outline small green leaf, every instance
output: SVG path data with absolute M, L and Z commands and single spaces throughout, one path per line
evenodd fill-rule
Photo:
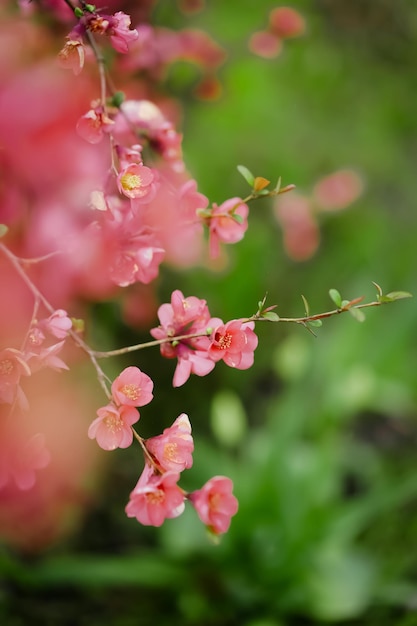
M 84 332 L 85 328 L 85 323 L 84 319 L 80 318 L 71 318 L 72 323 L 72 327 L 75 332 L 79 332 L 80 333 Z
M 238 224 L 242 224 L 244 221 L 244 217 L 236 213 L 235 212 L 232 216 L 235 222 L 236 221 Z
M 332 300 L 336 305 L 339 308 L 343 307 L 342 306 L 342 298 L 338 290 L 334 289 L 330 289 L 329 291 L 329 295 Z
M 251 187 L 253 187 L 255 179 L 254 175 L 251 173 L 249 169 L 242 165 L 238 165 L 237 168 L 239 172 L 248 183 Z
M 322 325 L 322 321 L 321 319 L 317 319 L 315 320 L 311 320 L 306 323 L 311 327 L 316 328 L 323 326 Z
M 116 91 L 112 96 L 110 100 L 110 104 L 115 107 L 120 108 L 121 104 L 124 102 L 125 98 L 125 94 L 121 91 Z
M 77 7 L 74 8 L 74 13 L 77 18 L 82 18 L 84 14 L 83 10 L 81 8 Z
M 196 215 L 202 219 L 209 218 L 211 217 L 212 213 L 212 209 L 210 208 L 205 209 L 199 208 L 197 209 L 196 210 Z
M 364 322 L 366 318 L 365 319 L 365 315 L 363 311 L 357 308 L 350 308 L 349 311 L 352 316 L 359 322 Z
M 301 297 L 303 301 L 305 310 L 305 314 L 307 318 L 310 314 L 309 304 L 306 298 L 302 295 L 301 296 Z
M 86 10 L 90 12 L 90 13 L 94 13 L 96 9 L 96 6 L 91 4 L 86 4 L 85 6 Z
M 4 237 L 7 233 L 9 229 L 8 228 L 5 224 L 0 224 L 0 238 Z
M 408 292 L 402 291 L 395 291 L 387 294 L 383 297 L 389 299 L 386 301 L 393 301 L 412 297 L 412 294 Z
M 341 308 L 343 308 L 347 307 L 348 304 L 349 306 L 350 301 L 348 300 L 342 300 L 341 305 L 340 309 Z
M 372 282 L 373 284 L 377 290 L 378 293 L 377 294 L 378 299 L 383 296 L 383 293 L 382 289 L 379 284 L 373 281 Z
M 279 320 L 279 315 L 272 311 L 268 311 L 263 313 L 262 312 L 261 317 L 264 319 L 269 320 L 267 321 L 278 322 Z
M 277 194 L 279 194 L 281 186 L 281 177 L 279 177 L 276 185 L 274 189 L 274 192 Z

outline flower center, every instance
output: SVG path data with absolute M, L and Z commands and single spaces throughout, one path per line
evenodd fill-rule
M 142 180 L 140 176 L 136 174 L 126 173 L 121 178 L 121 183 L 123 188 L 127 191 L 133 191 L 131 190 L 137 189 L 141 186 Z
M 122 429 L 123 425 L 122 424 L 122 420 L 117 416 L 111 413 L 107 413 L 107 414 L 103 421 L 106 427 L 110 432 L 114 433 L 118 432 Z
M 146 499 L 149 504 L 157 505 L 163 503 L 165 499 L 165 494 L 163 490 L 159 489 L 155 490 L 157 491 L 153 491 L 146 494 Z
M 230 348 L 232 341 L 232 335 L 229 333 L 223 334 L 225 335 L 220 335 L 220 333 L 216 333 L 215 339 L 218 345 L 218 348 L 222 350 L 226 350 L 226 349 Z
M 164 457 L 168 460 L 172 461 L 176 461 L 178 458 L 178 451 L 177 449 L 178 447 L 176 443 L 170 443 L 164 446 Z
M 0 374 L 6 375 L 10 375 L 13 371 L 14 367 L 13 362 L 9 359 L 5 359 L 0 362 Z
M 138 399 L 140 395 L 140 390 L 137 385 L 131 384 L 125 384 L 121 389 L 120 391 L 129 399 L 134 401 Z

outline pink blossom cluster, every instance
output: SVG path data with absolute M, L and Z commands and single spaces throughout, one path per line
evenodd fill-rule
M 182 154 L 182 136 L 175 127 L 175 115 L 163 100 L 157 104 L 146 99 L 118 99 L 107 81 L 97 45 L 106 38 L 117 53 L 132 53 L 129 61 L 115 61 L 121 68 L 144 69 L 156 78 L 175 60 L 185 59 L 198 64 L 211 82 L 225 55 L 222 49 L 203 32 L 187 30 L 176 33 L 143 24 L 132 30 L 130 17 L 121 11 L 107 14 L 85 2 L 73 11 L 78 23 L 69 33 L 59 56 L 59 66 L 72 70 L 81 86 L 76 102 L 55 100 L 66 88 L 59 88 L 39 70 L 33 77 L 39 95 L 39 116 L 35 101 L 33 117 L 17 114 L 12 102 L 26 100 L 13 81 L 8 82 L 0 110 L 0 138 L 8 148 L 1 159 L 16 178 L 15 187 L 7 188 L 6 208 L 17 225 L 27 202 L 21 190 L 27 188 L 32 204 L 30 251 L 32 257 L 51 260 L 59 281 L 49 279 L 48 264 L 39 263 L 39 284 L 71 285 L 75 293 L 107 294 L 108 284 L 124 287 L 137 283 L 148 284 L 156 279 L 163 260 L 181 267 L 195 262 L 201 257 L 203 226 L 207 226 L 210 257 L 218 257 L 221 245 L 240 242 L 248 227 L 248 206 L 239 196 L 208 207 L 208 199 L 198 191 L 196 182 L 187 173 Z M 129 447 L 136 438 L 144 451 L 145 466 L 126 507 L 126 514 L 147 525 L 160 526 L 165 519 L 180 516 L 188 499 L 209 531 L 216 535 L 226 532 L 238 507 L 230 478 L 215 475 L 200 489 L 189 494 L 178 485 L 182 470 L 192 467 L 194 444 L 188 415 L 182 414 L 163 433 L 145 441 L 133 427 L 141 417 L 139 409 L 152 401 L 154 382 L 136 366 L 126 367 L 107 389 L 104 374 L 97 365 L 100 380 L 107 393 L 108 402 L 97 410 L 87 435 L 106 451 Z M 237 319 L 226 322 L 211 316 L 206 301 L 175 290 L 169 302 L 158 307 L 159 326 L 150 330 L 165 358 L 177 358 L 173 386 L 183 385 L 192 373 L 204 377 L 222 360 L 230 367 L 245 370 L 252 366 L 258 341 L 252 321 Z M 33 320 L 21 349 L 7 348 L 0 352 L 0 405 L 11 412 L 30 408 L 21 381 L 41 368 L 69 369 L 59 355 L 69 334 L 76 339 L 72 322 L 64 309 L 57 309 L 45 319 Z M 35 484 L 35 472 L 50 463 L 42 434 L 20 440 L 9 454 L 0 455 L 0 488 L 13 481 L 21 489 L 29 489 Z M 85 90 L 90 91 L 88 72 L 82 72 L 86 62 L 95 55 L 100 68 L 101 96 L 85 107 Z M 49 158 L 25 161 L 27 138 L 45 138 L 38 150 Z M 38 6 L 50 9 L 58 20 L 68 20 L 68 4 L 62 12 L 56 0 L 39 0 Z M 74 137 L 83 147 L 65 168 L 55 155 L 73 151 Z M 52 121 L 41 111 L 45 93 L 49 93 L 58 113 Z M 19 125 L 19 119 L 24 119 L 22 150 L 19 142 L 5 141 Z M 63 146 L 55 129 L 71 128 L 70 150 Z M 20 258 L 27 242 L 17 240 Z M 94 170 L 90 178 L 84 173 L 90 166 Z M 84 350 L 92 357 L 94 352 L 84 344 Z M 66 75 L 58 85 L 68 86 Z M 19 4 L 31 12 L 25 0 Z M 4 439 L 13 442 L 13 432 Z M 64 190 L 59 198 L 55 189 Z
M 111 388 L 111 400 L 107 405 L 98 409 L 96 418 L 91 424 L 88 431 L 88 435 L 91 439 L 95 438 L 100 446 L 106 450 L 113 450 L 118 447 L 127 449 L 133 442 L 133 432 L 131 426 L 139 420 L 140 414 L 136 407 L 146 406 L 153 399 L 153 381 L 137 367 L 131 366 L 123 370 L 119 376 L 113 381 Z
M 228 530 L 232 516 L 237 512 L 238 506 L 237 500 L 232 493 L 233 485 L 229 478 L 217 476 L 209 480 L 201 490 L 187 493 L 178 485 L 180 474 L 183 470 L 192 466 L 192 454 L 194 446 L 189 419 L 186 414 L 181 414 L 170 427 L 164 430 L 162 434 L 144 442 L 149 456 L 137 484 L 131 493 L 126 509 L 127 517 L 134 517 L 144 525 L 160 526 L 165 519 L 178 517 L 184 510 L 186 498 L 190 501 L 203 523 L 215 534 L 221 534 Z
M 257 55 L 264 58 L 273 58 L 279 55 L 283 47 L 284 40 L 291 38 L 298 37 L 304 34 L 306 29 L 306 25 L 304 17 L 296 10 L 291 7 L 281 6 L 271 10 L 268 17 L 268 25 L 265 30 L 257 31 L 252 34 L 249 41 L 249 47 L 252 52 Z
M 351 205 L 362 193 L 364 185 L 362 179 L 356 171 L 348 169 L 342 169 L 325 176 L 316 183 L 309 195 L 296 192 L 279 198 L 274 205 L 274 214 L 283 232 L 283 238 L 284 248 L 288 256 L 295 261 L 304 261 L 310 259 L 318 249 L 320 242 L 319 218 L 321 214 L 341 211 Z
M 203 99 L 213 97 L 213 90 L 202 89 L 209 83 L 213 86 L 217 95 L 221 89 L 216 75 L 219 67 L 223 64 L 226 58 L 226 51 L 204 31 L 196 29 L 184 29 L 177 31 L 161 27 L 155 27 L 148 23 L 141 22 L 137 27 L 138 37 L 131 47 L 129 56 L 124 57 L 119 63 L 122 70 L 132 72 L 146 72 L 150 81 L 160 82 L 164 77 L 169 66 L 178 61 L 186 61 L 197 65 L 202 73 L 202 77 L 194 92 L 199 97 Z
M 228 366 L 243 370 L 250 368 L 254 360 L 254 351 L 257 347 L 258 339 L 253 330 L 254 323 L 239 319 L 230 321 L 225 324 L 220 318 L 212 318 L 205 300 L 192 296 L 186 298 L 180 290 L 175 290 L 172 294 L 170 303 L 162 304 L 158 310 L 160 325 L 150 331 L 155 339 L 164 341 L 160 348 L 162 356 L 169 358 L 177 358 L 177 364 L 174 374 L 173 382 L 174 388 L 183 385 L 192 373 L 202 377 L 212 371 L 218 361 L 223 360 Z
M 11 348 L 3 349 L 0 353 L 0 404 L 4 403 L 12 405 L 16 402 L 22 410 L 29 410 L 28 401 L 20 383 L 23 376 L 29 376 L 40 369 L 47 367 L 57 370 L 68 369 L 67 365 L 58 355 L 64 346 L 65 340 L 72 326 L 72 322 L 65 310 L 59 309 L 54 312 L 47 318 L 37 321 L 33 321 L 22 350 Z
M 153 398 L 153 381 L 137 367 L 129 366 L 113 382 L 111 388 L 112 397 L 109 403 L 97 411 L 97 417 L 90 425 L 88 435 L 91 439 L 95 438 L 100 447 L 106 450 L 130 447 L 134 436 L 139 439 L 145 452 L 145 466 L 136 486 L 131 493 L 126 509 L 127 517 L 134 517 L 144 525 L 160 526 L 165 519 L 179 516 L 184 510 L 186 497 L 193 504 L 200 518 L 215 535 L 226 532 L 230 524 L 230 519 L 236 512 L 238 507 L 236 498 L 232 494 L 232 481 L 224 477 L 213 477 L 201 490 L 188 494 L 177 485 L 182 471 L 191 467 L 193 462 L 192 455 L 194 447 L 190 423 L 187 414 L 182 414 L 160 435 L 144 440 L 131 428 L 141 417 L 136 407 L 147 405 Z

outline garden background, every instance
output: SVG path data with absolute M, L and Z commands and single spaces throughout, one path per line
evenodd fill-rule
M 115 372 L 132 363 L 154 378 L 159 391 L 143 425 L 151 436 L 170 424 L 182 411 L 190 415 L 195 439 L 194 465 L 187 479 L 192 489 L 214 474 L 231 475 L 240 507 L 227 535 L 214 547 L 192 510 L 158 528 L 145 528 L 125 516 L 124 507 L 141 465 L 137 449 L 98 452 L 100 465 L 83 477 L 84 496 L 74 504 L 55 540 L 35 550 L 4 535 L 0 553 L 0 621 L 6 625 L 45 624 L 109 625 L 278 626 L 337 624 L 375 626 L 417 624 L 417 390 L 416 298 L 369 310 L 363 324 L 346 314 L 331 318 L 314 335 L 293 324 L 258 324 L 259 342 L 253 369 L 242 372 L 219 365 L 207 378 L 193 378 L 181 389 L 172 389 L 172 362 L 162 361 L 157 348 L 111 364 Z M 204 11 L 184 15 L 173 1 L 159 0 L 153 10 L 153 23 L 175 29 L 190 27 L 206 30 L 225 50 L 228 56 L 217 72 L 220 88 L 216 98 L 202 99 L 194 95 L 201 69 L 185 61 L 172 64 L 159 89 L 181 102 L 185 160 L 202 193 L 215 202 L 246 194 L 248 186 L 235 167 L 242 163 L 256 175 L 297 185 L 296 193 L 311 197 L 316 181 L 338 170 L 354 170 L 364 185 L 361 195 L 343 211 L 315 211 L 321 241 L 315 253 L 306 260 L 291 259 L 283 245 L 283 231 L 269 199 L 250 204 L 249 230 L 241 243 L 229 247 L 219 263 L 180 271 L 164 266 L 156 289 L 159 302 L 167 302 L 173 289 L 206 299 L 213 314 L 229 319 L 253 314 L 264 295 L 282 317 L 304 315 L 303 294 L 314 313 L 334 308 L 327 291 L 335 287 L 347 298 L 375 298 L 374 280 L 387 292 L 399 289 L 416 293 L 417 177 L 416 4 L 402 0 L 301 0 L 291 4 L 306 20 L 305 34 L 285 40 L 279 56 L 263 59 L 247 46 L 252 33 L 267 28 L 269 12 L 278 5 L 267 0 L 207 1 Z M 87 327 L 91 343 L 104 349 L 149 340 L 149 327 L 130 328 L 121 322 L 119 306 L 115 300 L 89 303 Z M 7 517 L 7 502 L 0 500 L 1 518 Z

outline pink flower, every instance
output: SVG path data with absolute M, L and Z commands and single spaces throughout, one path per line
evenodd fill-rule
M 175 290 L 172 294 L 170 304 L 166 303 L 161 305 L 158 310 L 158 316 L 161 323 L 159 327 L 150 330 L 152 336 L 157 339 L 161 339 L 184 335 L 201 333 L 203 336 L 188 339 L 178 340 L 173 343 L 168 342 L 161 344 L 160 350 L 162 355 L 167 358 L 178 358 L 177 367 L 174 374 L 173 386 L 178 387 L 185 383 L 191 373 L 201 376 L 208 374 L 214 368 L 215 364 L 210 358 L 207 351 L 210 344 L 209 338 L 204 334 L 209 325 L 210 315 L 206 301 L 193 296 L 185 298 L 181 291 Z
M 109 26 L 106 32 L 110 37 L 111 44 L 115 50 L 121 53 L 127 53 L 129 50 L 129 45 L 138 39 L 139 35 L 136 29 L 130 29 L 131 21 L 131 17 L 120 11 L 114 14 L 109 20 Z
M 313 192 L 313 198 L 321 211 L 337 211 L 345 208 L 355 201 L 359 197 L 363 190 L 363 181 L 355 171 L 346 169 L 337 171 L 319 180 L 314 187 Z
M 294 193 L 279 198 L 275 204 L 274 211 L 277 219 L 282 228 L 284 237 L 284 247 L 289 257 L 295 261 L 304 261 L 312 257 L 318 248 L 320 239 L 320 232 L 311 202 L 308 198 L 300 194 Z
M 215 361 L 223 360 L 228 366 L 243 370 L 252 366 L 254 361 L 254 352 L 258 343 L 257 335 L 253 332 L 254 322 L 244 322 L 241 320 L 232 320 L 224 325 L 221 320 L 213 319 L 211 324 L 214 326 L 216 322 L 220 322 L 212 333 L 211 338 L 212 342 L 209 349 L 209 357 Z
M 306 24 L 302 15 L 297 11 L 289 7 L 279 7 L 271 10 L 269 17 L 269 24 L 270 28 L 274 34 L 282 38 L 289 38 L 301 36 L 306 31 Z
M 13 403 L 16 397 L 22 396 L 22 401 L 25 398 L 19 384 L 21 376 L 30 376 L 31 370 L 27 362 L 24 354 L 18 350 L 12 348 L 8 348 L 0 351 L 0 402 L 5 403 Z
M 209 220 L 209 242 L 210 256 L 215 259 L 219 254 L 219 242 L 228 243 L 235 243 L 241 240 L 248 227 L 247 218 L 249 210 L 247 205 L 239 198 L 235 197 L 227 200 L 218 207 L 214 202 L 210 217 L 206 218 Z
M 189 498 L 202 522 L 215 534 L 225 533 L 229 528 L 232 516 L 235 515 L 238 509 L 238 501 L 232 493 L 233 485 L 231 479 L 221 476 L 215 476 L 208 481 L 201 489 L 190 494 Z
M 104 218 L 102 224 L 98 225 L 98 234 L 100 238 L 100 245 L 102 252 L 102 262 L 107 265 L 110 278 L 114 283 L 120 286 L 126 286 L 138 282 L 147 284 L 157 277 L 159 270 L 159 266 L 165 255 L 165 251 L 160 245 L 152 229 L 143 226 L 143 221 L 140 216 L 131 212 L 127 215 L 120 215 L 113 219 L 110 211 L 101 212 Z
M 42 469 L 48 465 L 50 460 L 50 454 L 45 445 L 45 439 L 44 435 L 39 433 L 33 436 L 29 440 L 23 441 L 20 434 L 11 432 L 7 434 L 5 447 L 0 452 L 0 489 L 13 481 L 20 490 L 29 490 L 35 483 L 36 479 L 35 470 Z
M 59 52 L 58 59 L 60 66 L 66 69 L 71 69 L 75 75 L 79 75 L 84 65 L 85 57 L 84 45 L 79 40 L 68 40 L 65 44 L 63 49 Z
M 58 309 L 46 319 L 41 321 L 38 325 L 44 330 L 46 330 L 54 336 L 59 339 L 64 339 L 68 335 L 68 331 L 72 328 L 72 321 L 68 316 L 66 311 L 62 309 Z
M 137 407 L 146 405 L 153 399 L 153 382 L 150 377 L 141 371 L 138 367 L 131 366 L 124 369 L 118 377 L 113 382 L 111 387 L 112 395 L 114 402 L 119 405 L 133 406 Z
M 125 509 L 126 513 L 128 517 L 134 517 L 141 523 L 145 525 L 161 526 L 165 519 L 178 517 L 184 511 L 184 494 L 177 484 L 180 474 L 175 472 L 169 471 L 161 475 L 153 473 L 152 467 L 146 466 L 136 486 L 130 495 L 130 499 Z
M 249 42 L 249 48 L 254 54 L 267 59 L 271 59 L 277 57 L 280 53 L 282 49 L 282 43 L 281 39 L 269 31 L 264 30 L 252 33 Z
M 131 426 L 138 421 L 140 416 L 138 410 L 131 406 L 125 406 L 117 407 L 112 404 L 109 404 L 97 410 L 98 416 L 91 424 L 88 430 L 88 435 L 90 439 L 96 438 L 98 445 L 105 450 L 113 450 L 118 447 L 122 448 L 126 448 L 130 446 L 133 440 L 133 435 Z
M 154 198 L 156 191 L 156 172 L 149 168 L 140 164 L 133 163 L 129 165 L 121 171 L 117 177 L 117 183 L 119 192 L 132 199 L 139 199 L 143 202 L 149 202 Z
M 65 342 L 61 341 L 50 346 L 39 350 L 39 352 L 29 352 L 27 356 L 30 361 L 31 369 L 32 373 L 40 370 L 40 369 L 48 367 L 57 371 L 64 370 L 68 370 L 69 368 L 61 358 L 57 356 L 62 349 Z
M 164 430 L 162 435 L 151 438 L 146 441 L 146 446 L 149 451 L 155 458 L 162 469 L 166 471 L 180 472 L 191 467 L 193 462 L 192 455 L 194 448 L 193 439 L 191 435 L 191 426 L 187 415 L 183 413 L 174 421 L 172 426 Z
M 95 144 L 100 142 L 107 131 L 112 127 L 114 123 L 105 113 L 101 107 L 97 107 L 90 110 L 78 120 L 76 127 L 77 133 L 84 139 L 91 144 Z

